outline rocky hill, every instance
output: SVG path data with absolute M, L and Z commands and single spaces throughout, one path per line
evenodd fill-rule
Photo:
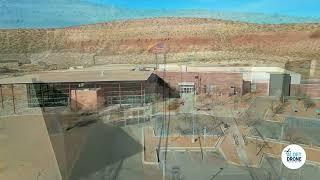
M 263 25 L 243 23 L 210 19 L 192 18 L 159 18 L 157 19 L 147 19 L 127 21 L 121 21 L 99 24 L 87 25 L 58 29 L 22 29 L 0 30 L 0 61 L 5 61 L 15 59 L 26 59 L 34 64 L 41 63 L 64 65 L 76 65 L 118 63 L 154 63 L 154 56 L 150 51 L 154 45 L 163 41 L 168 49 L 168 62 L 174 62 L 191 61 L 207 63 L 260 64 L 281 64 L 290 61 L 320 60 L 320 24 L 297 24 L 275 25 Z

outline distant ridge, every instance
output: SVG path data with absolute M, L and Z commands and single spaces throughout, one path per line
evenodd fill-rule
M 149 18 L 136 20 L 118 21 L 95 24 L 76 26 L 65 28 L 37 29 L 22 29 L 0 30 L 0 61 L 5 61 L 10 60 L 5 57 L 23 57 L 34 64 L 42 63 L 63 65 L 66 66 L 74 64 L 79 65 L 97 63 L 103 64 L 108 63 L 153 63 L 154 56 L 149 49 L 159 42 L 165 43 L 168 48 L 169 55 L 168 60 L 172 62 L 191 61 L 211 62 L 216 63 L 221 61 L 238 62 L 249 64 L 254 62 L 263 64 L 284 63 L 287 61 L 320 59 L 319 48 L 320 50 L 320 24 L 315 23 L 313 24 L 258 24 L 244 23 L 211 19 L 207 18 Z
M 21 1 L 14 1 L 5 3 L 1 6 L 0 21 L 0 28 L 3 29 L 28 28 L 59 28 L 106 22 L 110 22 L 114 21 L 164 17 L 177 17 L 200 18 L 210 18 L 224 20 L 236 21 L 249 23 L 268 24 L 279 24 L 302 23 L 320 23 L 320 18 L 286 16 L 274 14 L 273 15 L 257 13 L 249 13 L 231 12 L 195 9 L 176 10 L 168 9 L 140 9 L 124 8 L 120 7 L 103 5 L 104 6 L 78 1 L 40 1 L 36 3 L 31 3 L 25 0 Z

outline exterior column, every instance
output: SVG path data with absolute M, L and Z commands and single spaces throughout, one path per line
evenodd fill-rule
M 69 99 L 68 97 L 68 102 L 70 110 L 71 111 L 72 110 L 71 103 L 71 86 L 69 82 L 69 84 L 68 87 L 69 85 L 68 89 Z
M 119 82 L 118 86 L 119 84 L 119 93 L 118 91 L 119 97 L 119 103 L 121 108 L 121 84 Z
M 13 104 L 13 108 L 14 114 L 16 113 L 15 100 L 14 90 L 14 86 L 12 83 L 11 87 L 12 99 Z
M 77 96 L 77 88 L 75 86 L 75 99 L 76 103 L 75 101 L 76 111 L 78 111 L 78 107 Z
M 45 112 L 45 105 L 43 91 L 42 84 L 40 84 L 41 97 L 41 101 L 42 107 L 40 108 L 44 111 L 42 112 Z
M 1 101 L 2 109 L 4 109 L 3 95 L 2 89 L 2 85 L 0 83 L 0 91 Z
M 317 79 L 319 77 L 320 73 L 319 72 L 320 68 L 320 64 L 316 61 L 318 60 L 312 60 L 310 66 L 310 79 Z
M 140 100 L 142 107 L 143 105 L 143 98 L 142 100 L 143 96 L 143 86 L 141 81 L 140 86 Z

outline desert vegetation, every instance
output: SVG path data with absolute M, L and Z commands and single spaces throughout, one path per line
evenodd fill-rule
M 146 19 L 138 20 L 113 22 L 58 29 L 28 29 L 0 30 L 0 52 L 1 56 L 0 61 L 4 60 L 8 54 L 22 55 L 36 65 L 39 61 L 44 61 L 48 64 L 69 64 L 73 65 L 82 64 L 93 64 L 93 62 L 98 64 L 119 63 L 153 63 L 154 55 L 149 51 L 154 45 L 160 42 L 164 42 L 168 48 L 168 62 L 172 62 L 197 61 L 203 63 L 215 63 L 226 62 L 234 64 L 283 64 L 289 61 L 319 59 L 320 41 L 319 35 L 320 29 L 320 24 L 261 25 L 209 19 L 193 18 L 159 18 L 155 19 Z

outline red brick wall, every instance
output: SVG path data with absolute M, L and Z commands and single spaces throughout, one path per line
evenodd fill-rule
M 262 95 L 267 96 L 268 95 L 268 91 L 270 90 L 268 90 L 269 86 L 268 88 L 268 83 L 255 83 L 256 85 L 256 93 Z
M 300 89 L 300 85 L 298 84 L 291 84 L 290 87 L 290 95 L 293 96 L 297 96 L 299 93 Z
M 196 86 L 198 94 L 199 93 L 206 93 L 209 88 L 210 90 L 210 86 L 214 87 L 215 91 L 214 93 L 219 92 L 217 91 L 224 93 L 222 94 L 226 94 L 233 93 L 233 89 L 229 87 L 234 86 L 235 86 L 237 91 L 241 94 L 242 94 L 243 82 L 243 78 L 241 73 L 228 73 L 214 72 L 206 73 L 200 72 L 202 73 L 194 72 L 167 72 L 166 71 L 165 76 L 163 71 L 159 72 L 156 72 L 156 74 L 167 82 L 171 88 L 175 88 L 176 90 L 180 90 L 177 88 L 179 88 L 178 84 L 181 82 L 194 82 Z
M 94 89 L 92 90 L 71 90 L 71 109 L 74 111 L 96 111 L 102 106 L 102 102 L 101 99 L 104 99 L 103 94 L 101 89 Z
M 303 93 L 304 91 L 306 95 L 312 98 L 319 98 L 320 96 L 320 84 L 302 84 L 300 85 L 300 89 Z
M 296 96 L 304 94 L 310 97 L 311 98 L 320 98 L 320 84 L 301 84 L 299 85 L 291 85 L 291 95 Z

